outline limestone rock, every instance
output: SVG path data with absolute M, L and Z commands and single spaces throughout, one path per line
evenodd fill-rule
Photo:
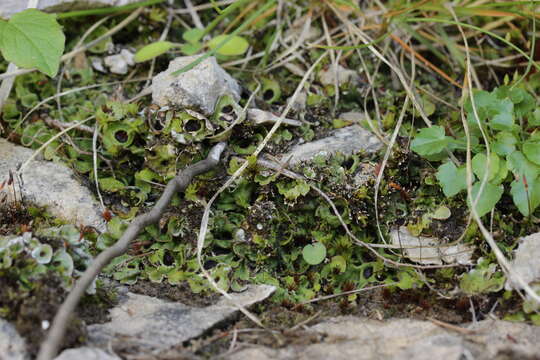
M 117 306 L 111 310 L 111 321 L 104 324 L 99 324 L 88 326 L 90 345 L 106 348 L 107 344 L 128 344 L 132 347 L 142 352 L 165 350 L 200 335 L 217 324 L 229 318 L 239 310 L 228 300 L 223 298 L 217 303 L 205 308 L 195 308 L 179 303 L 168 302 L 143 295 L 128 293 L 126 298 Z M 276 288 L 266 285 L 250 286 L 245 292 L 230 294 L 237 302 L 246 307 L 263 300 L 272 294 Z
M 119 357 L 113 354 L 110 354 L 101 349 L 89 347 L 79 347 L 81 348 L 76 348 L 64 350 L 60 355 L 55 358 L 55 360 L 121 360 Z
M 24 340 L 18 333 L 14 327 L 8 322 L 0 318 L 0 360 L 25 360 L 29 359 L 26 349 L 26 344 Z
M 310 161 L 317 155 L 329 156 L 339 152 L 343 154 L 348 155 L 361 151 L 365 151 L 369 153 L 375 152 L 381 148 L 382 144 L 379 139 L 370 132 L 357 125 L 353 125 L 335 130 L 327 137 L 314 141 L 296 146 L 292 151 L 282 157 L 282 159 L 292 165 L 305 161 Z
M 473 249 L 464 244 L 456 244 L 448 246 L 436 238 L 417 236 L 412 235 L 405 226 L 401 226 L 398 230 L 394 230 L 389 234 L 393 245 L 398 246 L 403 249 L 406 256 L 411 260 L 421 264 L 433 264 L 440 265 L 444 263 L 458 263 L 463 265 L 472 264 L 471 257 Z
M 214 111 L 215 106 L 220 97 L 226 94 L 232 95 L 235 100 L 239 100 L 241 91 L 240 87 L 234 79 L 226 72 L 219 65 L 214 57 L 210 57 L 204 60 L 193 68 L 175 77 L 172 73 L 183 68 L 199 58 L 200 54 L 192 56 L 178 57 L 170 63 L 167 70 L 154 76 L 152 83 L 152 92 L 153 102 L 160 106 L 169 106 L 191 108 L 201 111 L 204 115 L 211 115 Z
M 77 225 L 91 226 L 101 231 L 105 231 L 106 225 L 100 213 L 98 205 L 89 190 L 77 182 L 71 169 L 62 164 L 41 160 L 33 160 L 31 164 L 23 171 L 22 176 L 21 192 L 25 200 L 40 206 L 45 206 L 52 215 L 66 220 Z M 14 171 L 33 154 L 33 150 L 12 144 L 6 140 L 0 138 L 0 183 L 9 177 L 9 170 Z M 19 190 L 18 182 L 15 189 Z

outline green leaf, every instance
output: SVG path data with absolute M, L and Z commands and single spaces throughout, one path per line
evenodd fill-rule
M 48 244 L 40 244 L 39 246 L 35 247 L 31 253 L 31 256 L 40 264 L 47 264 L 51 261 L 53 253 L 53 251 L 52 247 Z
M 345 272 L 346 268 L 346 261 L 344 257 L 340 255 L 338 255 L 333 257 L 332 258 L 330 264 L 330 268 L 334 269 L 338 269 L 340 273 L 341 273 Z
M 540 126 L 540 108 L 536 108 L 529 118 L 529 125 L 532 126 Z
M 180 48 L 180 50 L 183 54 L 188 55 L 193 55 L 200 51 L 202 49 L 202 45 L 200 44 L 183 44 Z
M 479 264 L 475 269 L 464 275 L 460 281 L 460 287 L 467 295 L 477 295 L 482 293 L 495 292 L 501 290 L 505 282 L 505 278 L 501 271 L 496 271 L 496 264 L 489 264 L 489 266 L 484 266 L 483 264 Z
M 512 130 L 514 127 L 514 106 L 512 102 L 508 99 L 504 99 L 495 102 L 490 108 L 491 112 L 495 113 L 491 119 L 489 123 L 492 128 L 496 130 Z
M 248 42 L 245 38 L 238 36 L 232 36 L 222 47 L 217 50 L 217 54 L 228 56 L 235 56 L 244 54 L 247 50 L 249 46 Z M 208 43 L 209 48 L 212 49 L 217 48 L 221 43 L 227 39 L 228 35 L 223 34 L 211 39 Z
M 58 70 L 61 56 L 64 50 L 65 37 L 54 15 L 44 13 L 35 9 L 27 9 L 12 16 L 8 22 L 3 22 L 0 31 L 1 38 L 0 43 L 2 53 L 5 59 L 23 68 L 36 68 L 51 77 L 55 76 Z
M 199 42 L 202 38 L 204 35 L 204 30 L 202 29 L 195 28 L 188 30 L 182 34 L 182 38 L 187 42 L 191 44 L 195 44 Z
M 500 199 L 503 193 L 504 189 L 503 185 L 494 185 L 490 183 L 486 183 L 482 191 L 476 204 L 476 210 L 480 218 L 481 217 L 490 212 L 494 208 L 496 204 Z M 477 182 L 472 189 L 472 199 L 474 202 L 479 194 L 481 182 Z M 472 205 L 469 201 L 469 207 Z
M 442 151 L 449 143 L 450 138 L 445 136 L 445 131 L 443 127 L 439 126 L 431 126 L 433 127 L 420 129 L 411 144 L 411 149 L 420 155 L 430 155 L 438 153 Z
M 499 133 L 495 136 L 495 140 L 492 144 L 492 150 L 496 153 L 501 156 L 505 156 L 512 153 L 516 149 L 517 139 L 513 134 L 509 132 L 504 131 Z
M 523 178 L 520 178 L 513 181 L 511 185 L 511 189 L 510 193 L 512 196 L 514 204 L 516 205 L 523 216 L 527 216 L 535 210 L 540 204 L 540 181 L 537 179 L 527 180 L 527 186 L 525 186 L 525 182 Z
M 115 192 L 121 190 L 125 188 L 124 184 L 118 180 L 112 177 L 109 177 L 105 178 L 100 178 L 99 180 L 100 188 L 105 191 L 110 192 Z
M 288 200 L 294 201 L 301 196 L 305 196 L 309 192 L 311 187 L 306 181 L 302 180 L 298 180 L 294 181 L 281 182 L 277 183 L 278 192 L 282 195 Z
M 474 173 L 481 182 L 485 175 L 487 169 L 488 163 L 486 154 L 480 153 L 473 157 L 472 162 L 472 168 Z M 496 154 L 492 152 L 490 155 L 490 161 L 489 168 L 488 181 L 492 180 L 497 174 L 499 170 L 499 166 L 500 160 Z
M 515 151 L 507 156 L 507 161 L 508 167 L 515 175 L 520 176 L 526 176 L 527 179 L 535 179 L 540 173 L 540 167 L 529 161 L 520 151 Z
M 436 176 L 439 182 L 446 197 L 451 197 L 457 194 L 466 188 L 466 169 L 464 166 L 457 168 L 451 161 L 439 166 Z
M 304 247 L 302 252 L 303 258 L 308 264 L 313 265 L 317 265 L 321 263 L 325 259 L 326 255 L 326 248 L 324 244 L 318 242 L 314 244 L 309 244 Z
M 135 62 L 142 62 L 150 60 L 156 57 L 165 53 L 173 47 L 173 43 L 166 41 L 159 41 L 145 46 L 139 50 L 137 52 L 134 56 Z
M 535 141 L 527 140 L 523 145 L 523 152 L 527 159 L 535 164 L 540 165 L 540 141 Z
M 450 210 L 447 206 L 443 205 L 439 207 L 431 214 L 431 217 L 434 219 L 440 220 L 444 220 L 448 219 L 451 215 L 451 211 Z

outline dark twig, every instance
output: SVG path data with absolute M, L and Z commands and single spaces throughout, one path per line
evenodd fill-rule
M 122 236 L 115 244 L 98 255 L 92 264 L 83 274 L 60 307 L 56 314 L 48 335 L 41 347 L 37 359 L 40 360 L 51 360 L 57 353 L 60 344 L 65 333 L 66 325 L 71 315 L 88 287 L 105 266 L 114 258 L 125 253 L 127 250 L 131 241 L 137 237 L 140 231 L 149 225 L 155 223 L 159 220 L 169 204 L 174 194 L 185 189 L 191 182 L 194 177 L 200 174 L 207 172 L 218 164 L 222 153 L 226 146 L 226 144 L 222 142 L 214 146 L 209 153 L 207 158 L 195 164 L 188 167 L 182 171 L 173 179 L 168 183 L 162 195 L 154 207 L 147 213 L 136 217 L 128 227 Z

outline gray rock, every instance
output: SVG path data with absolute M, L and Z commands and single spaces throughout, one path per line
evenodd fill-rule
M 153 102 L 160 106 L 169 106 L 190 108 L 194 108 L 200 111 L 206 115 L 211 115 L 219 98 L 226 94 L 232 95 L 235 100 L 239 100 L 240 96 L 240 87 L 232 77 L 220 67 L 214 57 L 209 57 L 193 68 L 177 76 L 173 76 L 172 73 L 183 68 L 197 59 L 200 55 L 179 57 L 170 63 L 167 70 L 158 74 L 153 78 L 152 85 L 152 92 Z
M 133 66 L 135 64 L 134 59 L 134 54 L 127 49 L 123 49 L 119 54 L 108 56 L 104 58 L 104 63 L 109 69 L 111 73 L 118 74 L 127 74 L 129 66 Z
M 105 324 L 92 325 L 88 327 L 90 344 L 96 346 L 104 348 L 110 343 L 117 344 L 129 344 L 143 352 L 165 350 L 202 334 L 217 324 L 226 320 L 239 311 L 229 300 L 224 298 L 214 305 L 204 308 L 194 308 L 178 303 L 167 302 L 159 299 L 137 294 L 128 293 L 127 297 L 117 306 L 110 311 L 111 321 Z M 245 292 L 230 294 L 238 303 L 246 307 L 263 300 L 272 294 L 276 288 L 266 285 L 250 286 Z
M 141 1 L 139 0 L 39 0 L 37 9 L 53 12 L 62 12 L 108 6 L 120 6 Z M 8 17 L 27 8 L 28 1 L 24 0 L 2 0 L 0 3 L 0 17 Z
M 26 344 L 24 340 L 18 333 L 14 327 L 8 322 L 0 318 L 0 360 L 25 360 L 29 358 L 26 349 Z
M 121 360 L 121 358 L 113 354 L 110 354 L 98 348 L 86 347 L 79 347 L 81 348 L 68 349 L 63 351 L 60 355 L 55 358 L 55 360 Z
M 248 119 L 252 121 L 254 124 L 259 125 L 267 123 L 270 124 L 274 124 L 279 120 L 279 116 L 275 115 L 271 112 L 258 109 L 248 109 Z M 294 119 L 284 118 L 282 122 L 283 125 L 287 125 L 294 126 L 298 127 L 302 125 L 302 122 Z
M 88 189 L 79 184 L 73 177 L 73 172 L 63 164 L 40 160 L 34 160 L 22 173 L 23 183 L 21 187 L 23 198 L 39 206 L 47 206 L 48 211 L 55 216 L 61 218 L 78 225 L 91 226 L 101 231 L 105 231 L 106 225 L 102 217 L 97 203 Z M 33 154 L 33 150 L 12 144 L 6 140 L 0 138 L 0 183 L 8 177 L 10 170 L 14 171 Z
M 391 241 L 393 245 L 404 250 L 405 255 L 411 260 L 421 264 L 435 264 L 440 265 L 444 263 L 458 263 L 463 265 L 472 264 L 471 258 L 473 249 L 465 244 L 446 245 L 439 239 L 431 237 L 413 236 L 404 225 L 397 230 L 392 230 L 390 234 Z
M 535 233 L 520 239 L 519 244 L 515 253 L 514 259 L 511 263 L 512 270 L 509 278 L 505 285 L 506 290 L 515 289 L 521 289 L 521 287 L 513 278 L 512 274 L 520 276 L 526 283 L 531 284 L 536 282 L 540 282 L 540 233 Z
M 337 84 L 338 86 L 345 83 L 350 82 L 358 81 L 360 78 L 357 72 L 353 70 L 345 68 L 338 63 L 334 63 L 326 69 L 321 70 L 318 74 L 321 84 L 326 85 L 333 85 Z
M 447 330 L 428 321 L 405 319 L 397 319 L 386 321 L 380 321 L 349 316 L 351 317 L 339 317 L 313 326 L 309 330 L 322 335 L 320 343 L 307 345 L 294 345 L 281 349 L 273 349 L 261 346 L 256 346 L 230 354 L 226 359 L 243 360 L 264 360 L 269 359 L 286 360 L 293 359 L 318 360 L 335 359 L 339 360 L 388 359 L 400 360 L 417 359 L 448 359 L 452 360 L 465 359 L 485 360 L 499 358 L 518 358 L 533 359 L 537 354 L 537 345 L 540 340 L 540 327 L 502 321 L 486 320 L 466 326 L 461 332 Z
M 348 155 L 361 151 L 365 151 L 369 153 L 377 152 L 382 146 L 382 142 L 370 132 L 357 125 L 350 126 L 335 130 L 328 137 L 311 142 L 296 146 L 292 151 L 282 157 L 284 161 L 289 159 L 289 164 L 293 165 L 305 161 L 310 161 L 317 155 L 329 156 L 339 152 Z

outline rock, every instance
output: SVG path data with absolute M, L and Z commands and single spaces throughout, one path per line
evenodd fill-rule
M 105 231 L 106 223 L 101 216 L 98 204 L 93 198 L 89 190 L 81 185 L 74 179 L 72 170 L 62 164 L 41 160 L 33 160 L 31 164 L 23 171 L 22 176 L 21 192 L 25 200 L 40 206 L 47 206 L 48 211 L 53 215 L 75 224 L 93 227 L 100 231 Z M 15 145 L 0 137 L 0 183 L 9 177 L 9 170 L 14 171 L 33 154 L 34 150 Z
M 382 142 L 370 132 L 357 125 L 350 126 L 335 130 L 328 137 L 311 142 L 296 146 L 292 151 L 282 157 L 282 161 L 288 161 L 292 165 L 305 161 L 310 161 L 317 155 L 329 156 L 339 152 L 348 155 L 361 151 L 365 151 L 369 153 L 377 152 L 382 146 Z
M 127 74 L 128 70 L 128 66 L 132 66 L 135 64 L 134 59 L 134 54 L 127 49 L 123 49 L 119 54 L 108 56 L 104 58 L 104 63 L 109 69 L 111 73 L 118 74 Z
M 327 68 L 320 71 L 318 75 L 320 81 L 322 85 L 335 85 L 336 81 L 338 86 L 345 83 L 358 81 L 360 78 L 357 72 L 353 70 L 345 68 L 338 63 L 334 63 Z
M 113 354 L 110 354 L 98 348 L 88 347 L 79 347 L 81 348 L 68 349 L 63 351 L 60 355 L 55 358 L 55 360 L 120 360 L 122 359 Z
M 37 8 L 41 10 L 53 12 L 61 12 L 93 8 L 102 7 L 122 6 L 127 4 L 139 2 L 141 0 L 39 0 Z M 8 17 L 27 8 L 28 1 L 18 0 L 2 0 L 0 3 L 0 17 Z
M 239 311 L 237 308 L 224 298 L 214 305 L 204 308 L 196 308 L 177 303 L 168 302 L 143 295 L 128 293 L 126 298 L 117 306 L 110 311 L 111 321 L 104 324 L 91 325 L 88 329 L 90 344 L 104 348 L 110 343 L 123 345 L 128 344 L 142 352 L 165 350 L 202 334 L 217 324 L 226 320 Z M 276 288 L 266 285 L 250 286 L 245 292 L 230 294 L 236 301 L 246 307 L 263 300 L 272 294 Z
M 340 119 L 354 123 L 358 124 L 367 118 L 365 114 L 366 113 L 361 112 L 351 111 L 352 112 L 347 112 L 339 114 L 339 119 Z
M 462 359 L 473 359 L 480 360 L 513 358 L 534 359 L 537 355 L 537 345 L 540 340 L 540 328 L 524 324 L 490 320 L 485 320 L 466 326 L 460 332 L 448 330 L 438 326 L 431 322 L 407 319 L 398 319 L 383 321 L 348 316 L 336 318 L 313 326 L 307 331 L 320 334 L 321 343 L 305 345 L 292 345 L 282 349 L 273 349 L 261 346 L 255 346 L 232 353 L 226 359 L 243 360 L 284 359 L 319 360 L 334 359 L 338 360 L 389 359 L 397 360 L 418 359 L 422 360 L 441 359 L 457 360 Z
M 279 117 L 268 111 L 257 109 L 248 109 L 248 119 L 252 121 L 254 124 L 258 125 L 268 123 L 273 124 L 278 121 Z M 287 125 L 294 126 L 298 127 L 302 125 L 302 122 L 292 119 L 284 118 L 281 124 Z
M 152 92 L 153 102 L 160 106 L 169 106 L 191 108 L 195 108 L 208 116 L 214 112 L 214 108 L 219 98 L 226 94 L 232 95 L 235 100 L 239 100 L 241 91 L 240 87 L 232 77 L 220 67 L 214 57 L 209 57 L 193 68 L 177 76 L 170 74 L 181 69 L 196 60 L 200 55 L 194 56 L 178 57 L 170 63 L 167 70 L 154 76 L 152 83 Z
M 437 238 L 419 237 L 412 235 L 405 226 L 401 226 L 398 230 L 391 231 L 390 236 L 392 244 L 403 249 L 405 254 L 409 259 L 418 263 L 427 265 L 432 264 L 440 265 L 444 263 L 472 264 L 471 257 L 473 249 L 464 244 L 457 244 L 448 246 L 443 243 Z
M 8 322 L 0 318 L 0 360 L 25 360 L 29 358 L 26 349 L 26 344 L 24 340 L 18 333 L 14 327 Z
M 505 286 L 506 290 L 515 289 L 521 289 L 521 287 L 514 279 L 513 274 L 520 276 L 526 283 L 531 284 L 536 282 L 540 282 L 540 232 L 539 232 L 520 239 L 518 246 L 514 254 L 514 259 L 511 263 L 512 270 Z

